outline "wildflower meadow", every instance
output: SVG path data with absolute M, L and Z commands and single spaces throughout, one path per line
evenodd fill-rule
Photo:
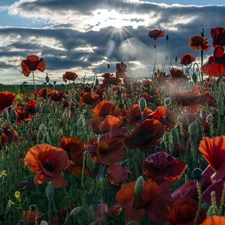
M 0 224 L 9 225 L 133 225 L 199 225 L 210 225 L 225 224 L 225 109 L 225 55 L 224 51 L 225 41 L 225 27 L 216 27 L 211 29 L 209 40 L 202 35 L 193 35 L 187 42 L 191 53 L 187 53 L 179 57 L 170 58 L 165 55 L 165 61 L 158 61 L 157 56 L 157 46 L 159 38 L 169 42 L 169 38 L 164 31 L 156 29 L 148 31 L 149 41 L 154 43 L 155 54 L 152 59 L 152 74 L 143 74 L 143 78 L 136 78 L 129 69 L 129 62 L 123 61 L 116 63 L 116 72 L 107 71 L 103 74 L 95 75 L 92 83 L 78 82 L 79 75 L 74 71 L 67 71 L 61 76 L 65 86 L 58 91 L 55 84 L 50 86 L 51 77 L 46 74 L 44 87 L 40 88 L 35 82 L 35 73 L 44 73 L 48 65 L 41 56 L 31 55 L 21 60 L 21 70 L 24 77 L 32 77 L 34 89 L 30 92 L 0 91 L 0 111 L 1 115 L 0 142 Z M 214 51 L 206 61 L 204 55 L 210 49 Z M 174 66 L 175 62 L 180 66 Z

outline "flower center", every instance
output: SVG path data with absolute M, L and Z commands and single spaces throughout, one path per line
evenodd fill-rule
M 52 172 L 53 168 L 54 170 L 54 165 L 50 162 L 48 162 L 44 164 L 44 168 L 50 172 Z

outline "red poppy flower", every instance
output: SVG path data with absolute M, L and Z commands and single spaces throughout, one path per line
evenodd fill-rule
M 71 81 L 75 81 L 78 76 L 76 73 L 72 72 L 65 72 L 65 74 L 63 74 L 63 79 L 64 81 L 68 80 Z
M 154 182 L 148 182 L 144 181 L 144 185 L 142 193 L 140 196 L 135 196 L 134 190 L 136 182 L 132 182 L 124 185 L 116 194 L 116 199 L 120 204 L 125 205 L 126 224 L 134 219 L 135 211 L 136 206 L 137 208 L 137 222 L 140 223 L 144 213 L 146 211 L 147 215 L 153 222 L 158 223 L 166 223 L 167 219 L 172 203 L 170 196 L 170 191 L 169 187 L 165 182 L 159 186 Z
M 7 125 L 3 125 L 2 129 L 2 133 L 6 135 L 7 136 L 6 140 L 7 138 L 7 141 L 14 142 L 18 141 L 18 132 L 14 129 L 11 127 Z
M 23 120 L 24 121 L 29 121 L 31 118 L 30 114 L 26 111 L 26 105 L 24 104 L 18 104 L 15 109 L 16 111 L 17 118 L 16 119 L 18 124 L 21 124 Z
M 221 225 L 225 224 L 225 218 L 224 216 L 220 216 L 214 215 L 213 216 L 207 217 L 203 222 L 201 225 Z
M 35 115 L 36 113 L 36 108 L 37 102 L 34 100 L 29 101 L 26 105 L 26 112 L 31 115 Z
M 53 146 L 46 144 L 38 144 L 30 148 L 25 157 L 24 161 L 24 165 L 28 167 L 31 171 L 35 173 L 34 179 L 34 183 L 37 184 L 41 184 L 48 180 L 52 180 L 52 186 L 56 188 L 58 188 L 63 187 L 67 185 L 65 178 L 61 175 L 60 171 L 64 170 L 69 166 L 69 162 L 68 157 L 66 151 L 61 148 L 57 148 Z
M 185 54 L 181 56 L 180 63 L 182 65 L 190 65 L 194 60 L 195 62 L 195 56 L 192 54 Z
M 16 95 L 13 93 L 5 91 L 6 92 L 0 92 L 0 114 L 4 109 L 5 108 L 11 106 L 11 105 L 15 100 Z
M 187 76 L 188 75 L 185 75 L 183 71 L 179 69 L 175 68 L 174 68 L 170 69 L 171 80 L 172 79 L 182 79 L 180 78 L 184 79 L 188 79 Z
M 146 176 L 148 179 L 152 179 L 156 182 L 158 178 L 160 179 L 165 180 L 171 185 L 172 185 L 183 176 L 184 173 L 186 168 L 186 163 L 179 160 L 169 154 L 165 152 L 158 152 L 154 154 L 152 154 L 145 159 L 143 165 L 143 172 Z
M 179 91 L 171 96 L 172 101 L 176 101 L 176 103 L 182 106 L 184 111 L 185 111 L 185 107 L 187 107 L 193 112 L 191 113 L 197 114 L 200 107 L 201 107 L 207 103 L 207 98 L 205 95 L 201 95 L 200 93 L 200 89 L 201 89 L 200 85 L 195 85 L 192 89 L 188 91 L 188 90 Z
M 88 122 L 91 126 L 93 131 L 97 134 L 98 134 L 102 133 L 100 129 L 99 128 L 100 123 L 104 121 L 104 118 L 102 117 L 96 116 L 93 118 L 88 120 Z
M 158 140 L 163 136 L 164 132 L 164 125 L 157 120 L 153 119 L 147 119 L 142 122 L 138 124 L 136 124 L 135 128 L 131 134 L 125 138 L 125 144 L 129 149 L 133 149 L 138 148 L 141 150 L 145 150 L 150 151 L 152 146 L 157 146 L 159 145 Z
M 117 85 L 121 84 L 121 79 L 120 81 L 119 77 L 114 77 L 112 76 L 107 79 L 107 84 L 110 85 Z
M 93 106 L 93 107 L 100 101 L 99 96 L 100 95 L 89 92 L 84 92 L 81 96 L 80 102 L 83 103 L 88 104 Z
M 24 211 L 22 215 L 22 219 L 26 225 L 36 225 L 37 223 L 40 224 L 43 219 L 44 221 L 44 217 L 42 212 L 38 212 L 34 210 L 27 210 L 29 211 Z
M 108 132 L 100 136 L 99 141 L 108 141 L 114 138 L 125 138 L 128 134 L 129 136 L 130 132 L 128 128 L 126 127 L 121 127 L 121 128 L 114 130 Z
M 52 100 L 56 102 L 57 102 L 61 101 L 64 94 L 64 92 L 63 91 L 51 90 L 48 92 L 48 95 L 51 99 Z
M 121 62 L 122 63 L 116 63 L 116 68 L 118 72 L 126 72 L 127 70 L 127 65 L 125 63 Z
M 151 81 L 146 79 L 144 80 L 142 80 L 142 85 L 145 87 L 150 87 Z
M 132 124 L 137 122 L 141 120 L 142 118 L 143 117 L 143 118 L 147 117 L 151 112 L 152 114 L 152 110 L 149 108 L 147 106 L 143 113 L 143 116 L 142 114 L 140 109 L 139 104 L 133 104 L 133 105 L 127 108 L 127 116 L 129 120 Z
M 174 191 L 171 196 L 174 201 L 181 198 L 185 197 L 189 197 L 197 200 L 199 199 L 197 187 L 196 182 L 196 180 L 192 181 L 185 182 L 182 186 L 181 186 Z M 202 173 L 202 177 L 200 179 L 201 191 L 203 192 L 212 184 L 211 177 L 211 169 L 209 165 Z
M 221 27 L 214 27 L 216 28 L 212 28 L 210 32 L 211 36 L 213 40 L 213 44 L 214 46 L 219 45 L 225 46 L 225 28 Z
M 123 182 L 126 182 L 128 180 L 132 173 L 130 169 L 126 167 L 122 167 L 120 163 L 116 163 L 108 167 L 107 171 L 108 177 L 109 182 L 113 185 L 118 185 Z
M 147 117 L 148 118 L 160 119 L 167 115 L 168 111 L 169 112 L 168 108 L 167 108 L 164 106 L 159 106 L 155 111 L 150 113 Z
M 208 41 L 208 40 L 201 36 L 192 36 L 189 41 L 189 44 L 193 50 L 199 51 L 200 50 L 206 51 L 210 49 L 210 47 Z
M 225 174 L 224 170 L 225 166 L 225 136 L 218 136 L 213 138 L 205 137 L 201 140 L 199 146 L 199 150 L 203 155 L 206 160 L 214 171 L 216 172 L 214 176 L 213 175 L 213 179 L 217 179 L 216 180 L 225 178 Z
M 215 57 L 211 56 L 207 59 L 209 60 L 201 67 L 201 72 L 202 72 L 207 75 L 212 76 L 218 77 L 222 76 L 225 72 L 225 65 L 217 62 L 215 59 Z
M 126 154 L 126 151 L 122 148 L 124 148 L 124 138 L 114 138 L 111 140 L 107 140 L 109 141 L 103 140 L 99 142 L 96 152 L 97 159 L 102 163 L 106 165 L 112 165 L 117 162 L 118 162 L 124 158 Z
M 42 88 L 38 91 L 38 95 L 41 97 L 46 98 L 48 95 L 47 89 L 46 88 Z
M 46 68 L 46 64 L 44 59 L 43 58 L 39 59 L 38 60 L 38 56 L 34 55 L 30 55 L 28 56 L 27 56 L 25 60 L 22 60 L 21 65 L 22 69 L 22 73 L 27 77 L 29 76 L 32 71 L 38 70 L 42 72 L 44 72 Z
M 198 210 L 198 201 L 189 197 L 184 197 L 178 199 L 174 202 L 173 207 L 169 214 L 168 219 L 167 225 L 175 225 L 179 224 L 186 225 L 190 225 L 194 223 L 195 217 Z M 205 209 L 201 208 L 197 219 L 197 223 L 195 224 L 201 224 L 206 218 L 206 213 Z
M 157 40 L 159 38 L 164 36 L 165 34 L 165 32 L 161 30 L 155 29 L 154 30 L 150 30 L 148 34 L 149 37 L 155 40 Z

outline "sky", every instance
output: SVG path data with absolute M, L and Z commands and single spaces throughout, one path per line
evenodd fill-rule
M 187 1 L 183 0 L 153 1 L 141 0 L 20 0 L 0 0 L 0 83 L 7 84 L 20 84 L 24 82 L 32 83 L 32 76 L 26 77 L 21 73 L 21 61 L 29 55 L 36 55 L 46 61 L 46 69 L 43 73 L 35 70 L 35 78 L 37 83 L 44 83 L 47 73 L 51 82 L 63 83 L 62 76 L 67 71 L 76 72 L 78 76 L 78 82 L 85 78 L 91 82 L 95 74 L 99 77 L 106 72 L 115 73 L 115 64 L 122 61 L 128 65 L 127 76 L 151 78 L 155 59 L 158 69 L 168 71 L 171 67 L 180 67 L 179 59 L 183 54 L 188 53 L 196 55 L 196 63 L 201 56 L 189 47 L 188 41 L 193 36 L 201 34 L 202 27 L 205 35 L 212 47 L 212 40 L 210 34 L 211 29 L 217 27 L 225 27 L 225 4 L 224 0 L 191 0 Z M 165 32 L 165 36 L 155 41 L 148 37 L 148 31 L 158 29 Z M 204 53 L 204 63 L 212 53 L 213 47 L 208 51 Z M 178 58 L 177 63 L 174 58 Z M 165 40 L 167 35 L 169 39 Z

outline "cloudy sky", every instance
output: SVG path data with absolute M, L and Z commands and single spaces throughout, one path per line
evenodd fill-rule
M 12 0 L 0 0 L 0 83 L 9 84 L 20 84 L 25 81 L 31 82 L 31 77 L 24 77 L 21 71 L 20 62 L 29 55 L 36 55 L 45 59 L 47 67 L 43 74 L 38 70 L 35 74 L 37 82 L 43 83 L 47 72 L 51 82 L 56 81 L 62 84 L 62 75 L 67 71 L 76 72 L 80 78 L 86 77 L 90 79 L 95 74 L 99 76 L 106 72 L 115 73 L 115 63 L 123 61 L 129 65 L 128 75 L 139 77 L 151 77 L 155 54 L 154 44 L 157 50 L 157 65 L 160 70 L 164 64 L 167 71 L 170 66 L 179 67 L 179 62 L 174 61 L 175 56 L 179 58 L 185 53 L 197 54 L 189 47 L 188 42 L 191 36 L 200 35 L 203 25 L 206 37 L 212 45 L 210 33 L 211 28 L 220 26 L 225 28 L 225 4 L 224 0 L 216 0 L 212 1 L 204 0 L 170 0 L 166 1 L 130 0 L 23 0 L 16 1 Z M 156 42 L 148 37 L 148 31 L 158 29 L 165 31 L 165 36 Z M 212 54 L 211 50 L 204 54 L 204 61 Z M 106 65 L 110 63 L 110 70 Z M 169 40 L 165 41 L 168 34 Z M 199 53 L 196 58 L 199 59 Z

